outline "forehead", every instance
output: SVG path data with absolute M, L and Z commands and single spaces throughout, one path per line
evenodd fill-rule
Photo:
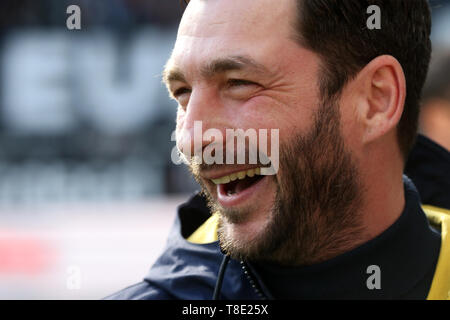
M 247 34 L 260 35 L 259 31 L 264 30 L 270 30 L 272 34 L 281 31 L 286 31 L 288 26 L 292 21 L 295 16 L 296 6 L 296 0 L 196 0 L 192 0 L 186 10 L 180 24 L 179 33 L 184 35 L 201 36 L 213 36 L 219 33 L 233 33 L 237 35 Z
M 226 56 L 252 56 L 257 59 L 271 54 L 275 54 L 283 42 L 293 42 L 295 15 L 296 9 L 295 0 L 192 0 L 188 6 L 181 21 L 175 46 L 169 64 L 185 69 L 189 66 L 199 66 L 214 58 Z

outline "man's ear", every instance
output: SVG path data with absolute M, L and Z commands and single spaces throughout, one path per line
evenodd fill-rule
M 381 137 L 392 130 L 396 128 L 403 112 L 406 93 L 406 82 L 403 70 L 399 62 L 393 56 L 383 55 L 374 59 L 359 72 L 355 84 L 359 87 L 357 109 L 358 117 L 362 126 L 362 141 L 365 145 Z

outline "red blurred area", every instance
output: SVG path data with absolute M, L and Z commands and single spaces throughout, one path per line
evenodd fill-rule
M 28 235 L 14 230 L 5 230 L 0 229 L 0 275 L 37 275 L 41 273 L 46 272 L 55 264 L 57 255 L 55 247 L 47 240 L 32 235 Z

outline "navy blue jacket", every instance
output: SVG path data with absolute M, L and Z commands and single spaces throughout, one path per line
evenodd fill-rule
M 358 247 L 326 262 L 313 266 L 294 268 L 283 268 L 244 261 L 230 260 L 224 274 L 223 286 L 220 292 L 221 299 L 309 299 L 426 299 L 434 276 L 441 243 L 441 236 L 438 229 L 431 226 L 421 206 L 417 191 L 409 179 L 404 177 L 406 205 L 399 219 L 390 227 L 377 237 Z M 211 299 L 223 257 L 218 242 L 199 244 L 190 243 L 186 238 L 211 216 L 204 199 L 199 195 L 195 195 L 186 203 L 180 206 L 164 252 L 157 260 L 143 281 L 122 290 L 105 299 Z M 382 272 L 382 290 L 369 290 L 366 281 L 369 276 L 366 271 L 369 265 L 378 265 Z
M 411 179 L 417 188 L 421 197 L 422 203 L 442 208 L 450 209 L 450 152 L 432 140 L 422 135 L 419 135 L 406 163 L 405 172 L 407 176 Z

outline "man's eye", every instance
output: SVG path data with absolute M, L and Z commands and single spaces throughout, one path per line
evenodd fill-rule
M 177 98 L 182 95 L 188 93 L 192 92 L 191 91 L 191 90 L 185 87 L 181 87 L 183 88 L 180 88 L 174 91 L 173 94 L 174 97 Z
M 187 87 L 182 87 L 173 91 L 172 95 L 181 107 L 184 109 L 186 108 L 190 98 L 190 94 L 192 90 Z
M 239 79 L 230 79 L 229 81 L 228 79 L 228 84 L 230 87 L 237 86 L 255 85 L 257 85 L 256 83 L 251 81 Z

